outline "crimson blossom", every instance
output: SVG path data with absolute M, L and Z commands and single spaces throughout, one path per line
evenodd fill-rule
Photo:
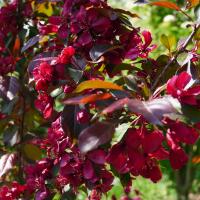
M 156 184 L 162 177 L 162 166 L 168 162 L 174 171 L 184 167 L 191 159 L 188 149 L 197 144 L 199 137 L 199 117 L 195 118 L 191 116 L 191 112 L 198 116 L 200 101 L 200 89 L 199 80 L 193 72 L 198 71 L 198 48 L 199 42 L 196 34 L 199 29 L 198 25 L 194 24 L 192 33 L 180 49 L 167 55 L 161 55 L 156 59 L 151 57 L 151 53 L 156 47 L 149 31 L 136 27 L 130 22 L 130 18 L 140 18 L 135 14 L 125 10 L 110 7 L 106 0 L 90 0 L 38 1 L 34 0 L 26 1 L 16 0 L 3 6 L 0 10 L 0 93 L 2 100 L 0 118 L 0 129 L 3 133 L 2 147 L 1 152 L 6 155 L 1 156 L 2 170 L 0 166 L 1 181 L 0 200 L 29 199 L 43 200 L 50 199 L 75 199 L 81 190 L 88 200 L 100 200 L 104 194 L 111 190 L 117 178 L 121 183 L 125 191 L 120 200 L 140 200 L 142 195 L 135 188 L 135 197 L 129 197 L 133 194 L 132 184 L 136 177 L 141 176 Z M 176 60 L 183 51 L 189 55 L 182 64 Z M 194 40 L 194 46 L 192 50 L 188 50 L 187 45 Z M 118 134 L 118 129 L 125 125 L 126 129 Z M 113 194 L 112 199 L 117 199 Z

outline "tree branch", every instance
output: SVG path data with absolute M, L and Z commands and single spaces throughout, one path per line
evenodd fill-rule
M 152 91 L 155 90 L 155 89 L 157 86 L 160 80 L 166 71 L 175 60 L 176 60 L 179 55 L 180 54 L 186 50 L 186 48 L 193 38 L 196 33 L 200 27 L 200 24 L 197 24 L 194 28 L 194 29 L 187 39 L 186 40 L 182 46 L 179 51 L 177 51 L 170 61 L 167 64 L 163 69 L 161 73 L 159 74 L 157 78 L 153 84 L 152 89 L 151 87 Z

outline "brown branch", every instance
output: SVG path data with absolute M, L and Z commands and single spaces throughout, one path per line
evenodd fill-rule
M 20 121 L 19 130 L 20 141 L 18 149 L 19 161 L 18 159 L 19 166 L 18 177 L 19 181 L 22 181 L 24 177 L 23 176 L 24 172 L 23 171 L 24 166 L 23 151 L 24 132 L 25 119 L 26 105 L 25 96 L 23 95 L 23 91 L 20 91 L 21 107 L 22 110 L 21 111 Z M 23 86 L 22 87 L 23 89 Z
M 199 24 L 195 26 L 193 31 L 192 32 L 186 40 L 182 46 L 175 54 L 172 58 L 163 69 L 161 73 L 159 74 L 157 78 L 153 84 L 152 89 L 151 87 L 152 91 L 155 90 L 155 89 L 157 86 L 160 80 L 163 76 L 166 71 L 170 66 L 177 58 L 179 55 L 180 54 L 186 50 L 186 48 L 193 38 L 200 27 L 200 24 Z

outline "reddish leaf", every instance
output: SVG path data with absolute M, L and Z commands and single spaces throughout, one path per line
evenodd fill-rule
M 98 122 L 85 129 L 81 132 L 78 138 L 79 146 L 79 148 L 82 153 L 86 153 L 97 148 L 101 145 L 107 143 L 111 139 L 113 134 L 115 130 L 115 128 L 113 124 L 106 122 Z
M 123 98 L 125 99 L 121 99 L 115 102 L 103 110 L 102 113 L 105 114 L 111 113 L 115 111 L 116 110 L 122 109 L 124 106 L 125 105 L 129 102 L 129 99 L 127 98 Z
M 192 8 L 200 4 L 200 1 L 198 0 L 187 0 L 188 3 L 187 8 Z
M 62 103 L 66 104 L 85 104 L 90 103 L 101 100 L 105 100 L 111 98 L 112 96 L 112 95 L 108 93 L 103 93 L 105 94 L 94 94 L 82 96 L 77 97 L 68 99 Z
M 152 5 L 163 7 L 175 10 L 180 11 L 181 10 L 178 5 L 177 5 L 174 3 L 166 1 L 159 1 L 150 3 Z
M 121 109 L 126 105 L 128 106 L 129 110 L 135 113 L 143 115 L 148 121 L 154 124 L 162 124 L 161 121 L 164 115 L 165 116 L 171 116 L 169 115 L 178 113 L 177 109 L 176 107 L 180 108 L 180 104 L 178 100 L 169 96 L 164 96 L 164 97 L 151 100 L 152 101 L 146 101 L 146 102 L 135 99 L 131 99 L 125 98 L 118 101 L 110 105 L 110 106 L 103 110 L 103 114 L 105 114 L 113 112 L 113 111 Z
M 19 51 L 20 47 L 20 40 L 19 36 L 16 36 L 15 42 L 13 48 L 13 53 L 15 54 Z
M 192 163 L 197 164 L 199 164 L 200 162 L 200 156 L 198 154 L 196 157 L 195 155 L 192 159 Z

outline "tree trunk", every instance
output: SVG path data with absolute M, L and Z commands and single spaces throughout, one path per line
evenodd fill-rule
M 181 169 L 175 172 L 176 186 L 177 196 L 177 200 L 188 200 L 189 198 L 189 193 L 192 186 L 193 181 L 195 172 L 194 168 L 192 168 L 192 156 L 193 154 L 192 147 L 190 147 L 188 153 L 189 160 L 188 161 L 187 165 L 185 166 Z

